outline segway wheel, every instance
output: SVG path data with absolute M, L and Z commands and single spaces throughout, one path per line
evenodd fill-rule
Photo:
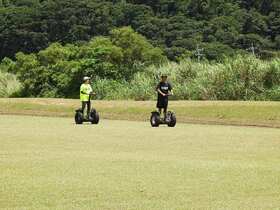
M 160 117 L 159 113 L 155 112 L 153 113 L 152 114 L 150 120 L 151 126 L 154 127 L 159 127 L 160 121 Z
M 83 124 L 83 114 L 81 112 L 77 111 L 75 115 L 75 123 L 78 124 Z
M 175 127 L 176 125 L 176 120 L 177 122 L 176 117 L 174 113 L 172 113 L 170 118 L 170 122 L 168 124 L 169 127 Z
M 92 120 L 91 123 L 94 124 L 98 124 L 100 119 L 100 118 L 98 113 L 95 109 L 91 111 L 91 116 Z

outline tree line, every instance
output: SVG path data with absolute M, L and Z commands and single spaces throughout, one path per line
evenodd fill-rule
M 276 0 L 134 0 L 115 0 L 109 1 L 89 0 L 0 0 L 0 97 L 16 96 L 25 97 L 54 97 L 77 98 L 81 81 L 84 75 L 92 75 L 94 88 L 98 94 L 97 99 L 124 99 L 149 100 L 155 97 L 154 87 L 158 81 L 160 74 L 164 72 L 170 76 L 173 83 L 175 94 L 173 99 L 220 100 L 280 100 L 280 2 Z
M 71 43 L 83 43 L 89 41 L 95 36 L 108 36 L 113 29 L 124 26 L 131 26 L 134 30 L 147 38 L 153 46 L 161 48 L 168 59 L 177 61 L 183 58 L 195 58 L 197 54 L 197 48 L 203 49 L 203 58 L 210 60 L 220 60 L 227 56 L 231 56 L 237 53 L 246 54 L 254 45 L 254 52 L 262 58 L 270 58 L 279 56 L 280 44 L 280 1 L 276 0 L 152 0 L 113 0 L 109 1 L 101 0 L 0 0 L 0 60 L 5 57 L 14 58 L 17 52 L 34 53 L 44 49 L 54 42 L 58 42 L 63 45 Z

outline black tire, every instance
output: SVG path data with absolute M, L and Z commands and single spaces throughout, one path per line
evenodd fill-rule
M 76 112 L 75 117 L 75 123 L 78 124 L 83 124 L 83 114 L 80 112 Z
M 91 112 L 91 116 L 92 120 L 91 123 L 94 124 L 98 124 L 100 119 L 98 112 L 96 110 L 92 110 Z
M 169 127 L 175 127 L 176 125 L 176 120 L 177 122 L 176 117 L 174 113 L 171 114 L 171 119 L 169 123 L 168 124 Z
M 160 121 L 160 117 L 159 113 L 152 113 L 150 120 L 151 126 L 154 127 L 159 127 Z

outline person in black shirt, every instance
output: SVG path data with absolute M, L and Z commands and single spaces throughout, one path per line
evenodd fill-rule
M 158 110 L 159 108 L 159 113 L 161 114 L 163 108 L 164 116 L 165 118 L 166 116 L 168 105 L 168 97 L 169 95 L 173 95 L 172 87 L 170 83 L 168 82 L 167 81 L 167 75 L 162 75 L 161 77 L 161 81 L 159 83 L 156 88 L 156 90 L 158 94 L 157 105 Z

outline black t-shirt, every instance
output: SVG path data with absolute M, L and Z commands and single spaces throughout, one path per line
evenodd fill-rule
M 162 93 L 167 94 L 172 90 L 172 87 L 170 83 L 166 82 L 161 82 L 157 85 L 156 90 L 157 90 L 159 89 Z M 168 96 L 162 96 L 159 92 L 158 94 L 158 98 L 168 98 Z

